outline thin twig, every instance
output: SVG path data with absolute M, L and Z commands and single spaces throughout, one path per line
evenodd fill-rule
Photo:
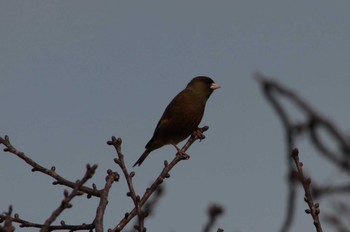
M 8 212 L 4 213 L 5 214 L 0 216 L 5 216 L 0 218 L 1 221 L 0 222 L 1 224 L 4 220 L 5 221 L 4 226 L 0 226 L 0 232 L 13 232 L 15 229 L 13 225 L 12 224 L 12 215 L 11 217 L 13 209 L 12 206 L 9 206 Z
M 293 91 L 268 77 L 259 73 L 254 75 L 261 85 L 265 96 L 274 109 L 281 120 L 283 125 L 286 137 L 287 169 L 292 178 L 294 169 L 291 165 L 291 160 L 288 155 L 296 145 L 297 138 L 305 134 L 309 136 L 311 143 L 319 152 L 327 160 L 336 167 L 344 171 L 349 175 L 350 173 L 350 137 L 346 135 L 333 123 L 314 109 L 313 107 L 300 97 Z M 297 192 L 295 182 L 291 177 L 288 183 L 288 203 L 286 215 L 280 231 L 285 232 L 289 231 L 291 227 L 294 218 L 296 197 Z M 336 188 L 325 186 L 314 187 L 316 196 L 328 194 L 337 194 L 348 192 L 348 184 L 344 184 Z M 305 116 L 305 120 L 296 123 L 290 116 L 287 110 L 281 99 L 284 99 L 291 103 Z M 322 139 L 326 134 L 335 144 L 338 149 L 332 149 Z
M 64 230 L 72 231 L 85 230 L 91 230 L 95 228 L 95 226 L 93 223 L 89 224 L 86 224 L 84 223 L 80 225 L 67 225 L 62 221 L 61 220 L 61 225 L 53 225 L 49 227 L 49 231 Z M 6 215 L 0 214 L 0 220 L 4 220 L 8 219 L 12 221 L 13 222 L 20 224 L 20 227 L 23 228 L 37 228 L 41 229 L 44 225 L 42 224 L 34 223 L 20 218 L 18 214 L 14 214 L 14 216 L 13 217 L 9 217 Z
M 152 198 L 147 201 L 143 207 L 143 212 L 144 210 L 145 217 L 149 217 L 153 215 L 152 214 L 154 210 L 155 207 L 161 198 L 164 194 L 164 186 L 160 185 L 156 190 L 153 195 Z
M 108 203 L 108 199 L 109 191 L 115 181 L 119 181 L 119 174 L 116 172 L 112 172 L 112 170 L 108 169 L 110 170 L 107 170 L 106 182 L 105 186 L 101 191 L 101 193 L 100 202 L 96 211 L 96 216 L 94 221 L 95 225 L 96 232 L 102 232 L 104 231 L 103 226 L 103 220 L 106 207 Z
M 343 185 L 324 186 L 313 186 L 312 189 L 313 195 L 317 198 L 321 197 L 332 196 L 336 194 L 338 195 L 341 194 L 350 194 L 350 184 L 345 184 Z
M 215 204 L 211 205 L 210 205 L 207 212 L 208 216 L 208 221 L 206 225 L 204 227 L 203 232 L 210 232 L 211 230 L 214 226 L 219 216 L 221 216 L 224 212 L 224 211 L 223 207 Z
M 307 214 L 311 214 L 312 218 L 313 218 L 313 222 L 317 232 L 322 232 L 321 221 L 320 223 L 319 216 L 320 211 L 319 204 L 320 203 L 314 203 L 311 192 L 311 186 L 310 188 L 311 182 L 311 178 L 306 178 L 303 172 L 303 164 L 300 162 L 299 157 L 299 153 L 298 149 L 293 149 L 291 156 L 293 159 L 295 163 L 295 165 L 297 169 L 299 179 L 304 189 L 305 195 L 304 199 L 307 204 L 308 204 L 309 208 L 309 209 L 305 211 Z
M 140 196 L 137 195 L 133 185 L 132 177 L 133 178 L 135 174 L 135 172 L 131 172 L 130 175 L 125 164 L 124 159 L 124 155 L 122 154 L 121 147 L 122 142 L 121 138 L 116 139 L 113 135 L 112 140 L 107 142 L 108 145 L 113 145 L 115 148 L 118 156 L 119 157 L 114 159 L 114 161 L 121 169 L 123 173 L 127 183 L 129 191 L 126 196 L 132 197 L 131 198 L 133 202 L 137 213 L 138 219 L 138 224 L 137 229 L 139 232 L 143 232 L 144 230 L 144 214 L 142 211 L 140 203 L 139 205 L 140 200 Z
M 80 188 L 91 178 L 92 178 L 97 168 L 97 165 L 92 165 L 94 166 L 87 165 L 87 169 L 85 174 L 82 180 L 77 181 L 74 189 L 69 195 L 67 190 L 64 193 L 65 197 L 62 201 L 60 205 L 51 215 L 45 222 L 43 227 L 40 232 L 47 232 L 49 231 L 49 227 L 64 210 L 71 207 L 70 201 L 76 196 L 80 194 Z
M 156 190 L 160 184 L 162 184 L 164 180 L 165 179 L 170 177 L 169 173 L 176 164 L 182 160 L 190 158 L 188 156 L 180 155 L 178 152 L 174 158 L 169 164 L 166 160 L 164 163 L 164 167 L 160 174 L 149 188 L 147 188 L 144 194 L 138 203 L 142 209 L 142 207 Z M 137 215 L 137 207 L 133 207 L 135 208 L 129 212 L 125 214 L 124 218 L 120 221 L 116 227 L 111 230 L 111 232 L 119 232 L 127 225 L 129 221 Z M 183 147 L 181 150 L 184 152 L 197 140 L 200 139 L 204 139 L 204 135 L 202 136 L 197 133 L 193 133 L 187 142 Z M 210 128 L 206 126 L 204 127 L 199 129 L 201 133 L 202 133 Z
M 54 178 L 56 181 L 52 182 L 55 186 L 57 184 L 67 186 L 73 189 L 75 188 L 76 184 L 76 183 L 69 181 L 58 174 L 57 175 L 56 169 L 53 165 L 50 170 L 40 165 L 27 156 L 22 152 L 18 150 L 10 143 L 9 136 L 6 135 L 5 138 L 0 137 L 0 144 L 3 144 L 5 147 L 4 151 L 9 152 L 15 155 L 23 160 L 32 167 L 32 172 L 38 171 Z M 86 193 L 89 197 L 91 196 L 100 197 L 100 192 L 96 189 L 90 188 L 82 185 L 80 191 Z
M 295 210 L 295 203 L 297 195 L 296 185 L 292 178 L 290 178 L 294 170 L 294 168 L 290 159 L 290 152 L 295 145 L 295 134 L 296 132 L 295 127 L 292 123 L 292 121 L 288 115 L 286 110 L 284 108 L 276 98 L 273 91 L 275 88 L 274 84 L 267 80 L 261 74 L 257 74 L 256 77 L 260 82 L 262 86 L 263 92 L 265 96 L 277 113 L 281 120 L 285 132 L 286 150 L 285 155 L 286 153 L 287 176 L 288 190 L 287 203 L 285 217 L 284 221 L 281 226 L 280 232 L 287 232 L 289 231 L 294 220 Z
M 310 133 L 309 135 L 316 149 L 318 149 L 323 156 L 336 166 L 350 174 L 350 141 L 349 137 L 342 133 L 340 129 L 333 123 L 324 116 L 323 116 L 291 90 L 283 86 L 277 82 L 268 78 L 261 74 L 256 74 L 256 79 L 264 86 L 264 92 L 276 110 L 282 121 L 290 127 L 293 128 L 302 128 Z M 304 123 L 294 124 L 289 120 L 286 123 L 287 112 L 280 102 L 277 101 L 277 96 L 274 94 L 278 94 L 278 96 L 287 98 L 292 103 L 297 106 L 298 109 L 308 117 Z M 337 143 L 340 150 L 336 153 L 331 151 L 320 139 L 320 133 L 317 133 L 318 129 L 322 129 Z

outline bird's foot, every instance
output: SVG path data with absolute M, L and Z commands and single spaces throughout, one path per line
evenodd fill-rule
M 174 144 L 173 145 L 177 150 L 177 154 L 175 155 L 179 155 L 182 159 L 186 159 L 186 160 L 190 158 L 191 157 L 187 154 L 186 153 L 186 152 L 179 148 Z
M 193 136 L 198 138 L 199 140 L 200 141 L 206 138 L 205 137 L 205 136 L 199 128 L 195 130 L 195 132 L 194 130 L 192 134 Z
M 190 158 L 190 156 L 182 150 L 180 149 L 179 148 L 178 153 L 181 157 L 182 158 L 186 160 Z

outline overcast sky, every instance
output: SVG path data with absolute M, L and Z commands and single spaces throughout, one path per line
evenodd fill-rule
M 205 210 L 210 202 L 224 205 L 226 212 L 216 225 L 227 231 L 251 232 L 256 231 L 278 231 L 283 220 L 286 204 L 286 175 L 283 132 L 279 119 L 265 100 L 253 75 L 256 70 L 273 77 L 295 90 L 323 113 L 341 125 L 343 130 L 349 132 L 350 76 L 349 72 L 350 50 L 350 1 L 177 1 L 94 1 L 86 0 L 64 1 L 34 1 L 1 0 L 0 5 L 0 113 L 0 136 L 8 134 L 14 146 L 45 167 L 56 166 L 57 172 L 68 179 L 75 180 L 82 177 L 87 163 L 97 163 L 99 167 L 92 181 L 101 189 L 108 168 L 119 170 L 113 162 L 115 151 L 105 143 L 113 135 L 123 138 L 123 150 L 128 167 L 136 173 L 135 188 L 140 195 L 161 170 L 165 159 L 171 160 L 176 151 L 169 145 L 151 153 L 140 168 L 130 168 L 141 154 L 167 104 L 196 75 L 208 75 L 223 87 L 214 92 L 207 104 L 206 112 L 201 125 L 209 125 L 205 140 L 192 146 L 188 152 L 192 159 L 180 163 L 171 173 L 171 178 L 166 181 L 166 194 L 156 209 L 155 216 L 146 221 L 147 231 L 200 231 L 206 221 Z M 32 173 L 30 167 L 14 156 L 0 151 L 0 184 L 1 188 L 0 211 L 6 211 L 10 203 L 22 218 L 42 224 L 63 199 L 63 187 L 52 186 L 52 179 L 39 173 Z M 125 180 L 113 186 L 105 218 L 105 228 L 114 227 L 132 206 L 131 200 L 127 198 Z M 305 141 L 300 147 L 301 157 L 310 175 L 320 182 L 337 179 L 336 169 L 329 167 Z M 73 207 L 61 216 L 68 223 L 90 223 L 93 219 L 98 200 L 81 198 L 73 200 Z M 304 213 L 303 193 L 299 192 L 296 220 L 292 231 L 314 231 L 311 217 Z M 327 208 L 321 204 L 321 212 Z

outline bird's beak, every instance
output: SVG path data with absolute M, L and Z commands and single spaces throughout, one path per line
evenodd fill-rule
M 221 86 L 214 82 L 214 83 L 211 84 L 210 88 L 214 90 L 220 88 L 221 88 Z

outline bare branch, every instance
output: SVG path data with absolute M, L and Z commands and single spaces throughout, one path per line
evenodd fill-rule
M 5 221 L 4 226 L 0 226 L 0 232 L 13 232 L 15 229 L 12 224 L 12 220 L 13 221 L 11 216 L 12 214 L 12 206 L 9 206 L 9 209 L 7 213 L 4 213 L 4 215 L 0 215 L 0 221 L 1 219 L 0 223 L 3 223 L 1 222 Z M 1 217 L 2 216 L 4 217 Z
M 97 168 L 97 165 L 92 165 L 94 166 L 87 165 L 87 169 L 85 174 L 82 180 L 76 182 L 76 185 L 73 191 L 69 194 L 68 195 L 68 190 L 64 192 L 65 197 L 62 201 L 60 205 L 45 222 L 43 227 L 40 232 L 45 232 L 49 231 L 49 227 L 64 210 L 71 207 L 70 201 L 76 196 L 80 194 L 80 188 L 91 178 L 92 178 Z
M 76 183 L 69 181 L 58 174 L 56 173 L 56 169 L 54 166 L 49 169 L 45 168 L 34 161 L 30 158 L 28 157 L 22 152 L 18 150 L 11 144 L 8 136 L 6 134 L 5 138 L 0 137 L 0 144 L 3 144 L 5 147 L 4 151 L 7 152 L 11 153 L 15 155 L 23 160 L 32 167 L 32 172 L 38 171 L 54 178 L 56 181 L 53 182 L 54 185 L 64 185 L 74 189 L 76 185 Z M 100 192 L 96 189 L 89 188 L 84 186 L 81 186 L 80 192 L 81 191 L 85 193 L 90 197 L 91 196 L 100 197 Z
M 214 226 L 216 222 L 220 215 L 221 216 L 224 212 L 224 210 L 222 206 L 216 205 L 214 204 L 210 206 L 209 207 L 207 212 L 208 216 L 208 221 L 206 225 L 204 227 L 203 232 L 210 232 L 211 230 Z M 221 230 L 223 231 L 222 228 Z
M 61 221 L 61 225 L 49 226 L 48 231 L 63 230 L 75 231 L 82 230 L 91 230 L 95 228 L 94 224 L 90 224 L 72 225 L 66 225 L 64 221 Z M 44 225 L 43 224 L 33 223 L 26 220 L 20 218 L 18 214 L 14 214 L 14 216 L 12 217 L 10 217 L 7 215 L 0 214 L 0 220 L 5 220 L 7 219 L 17 223 L 20 224 L 20 227 L 25 228 L 39 228 L 39 229 L 43 228 Z
M 318 112 L 310 105 L 293 91 L 268 77 L 258 73 L 255 76 L 261 85 L 265 96 L 281 120 L 283 125 L 286 137 L 286 149 L 287 171 L 290 177 L 288 183 L 288 205 L 285 219 L 280 230 L 282 232 L 289 232 L 294 218 L 295 210 L 294 210 L 297 192 L 295 182 L 293 177 L 295 169 L 291 164 L 291 160 L 289 156 L 291 152 L 296 145 L 297 138 L 305 134 L 309 136 L 311 143 L 319 152 L 323 157 L 337 168 L 344 171 L 348 176 L 350 173 L 350 137 L 346 135 L 332 122 Z M 333 186 L 313 186 L 313 191 L 318 198 L 319 196 L 344 193 L 349 193 L 349 184 Z M 296 123 L 288 113 L 287 108 L 280 100 L 284 99 L 295 106 L 297 110 L 305 116 L 305 120 Z M 329 140 L 334 142 L 335 148 L 331 148 L 323 139 L 327 135 Z
M 302 128 L 304 132 L 309 132 L 310 137 L 316 149 L 318 149 L 323 156 L 336 166 L 350 174 L 350 141 L 349 137 L 343 134 L 339 128 L 329 120 L 327 119 L 314 109 L 291 90 L 285 87 L 273 80 L 269 79 L 261 74 L 256 74 L 256 77 L 263 86 L 264 92 L 265 95 L 273 106 L 280 117 L 285 127 L 300 133 Z M 305 114 L 308 118 L 304 123 L 293 124 L 287 115 L 287 112 L 280 102 L 277 100 L 277 96 L 274 94 L 279 94 L 279 96 L 287 98 L 290 102 L 295 104 L 301 112 Z M 323 129 L 329 136 L 331 138 L 338 143 L 339 151 L 335 153 L 323 143 L 318 132 L 318 129 Z
M 315 197 L 319 197 L 332 196 L 336 194 L 350 194 L 350 184 L 345 184 L 343 185 L 324 186 L 314 186 L 312 187 L 312 191 Z
M 155 191 L 157 190 L 158 186 L 162 184 L 164 180 L 165 179 L 170 177 L 170 172 L 175 165 L 182 160 L 187 159 L 190 157 L 188 156 L 180 155 L 177 151 L 175 158 L 169 164 L 166 160 L 164 163 L 164 167 L 160 174 L 159 175 L 150 187 L 151 188 L 147 188 L 144 194 L 137 204 L 139 204 L 141 208 Z M 136 206 L 134 209 L 129 212 L 125 214 L 124 218 L 120 221 L 116 227 L 111 230 L 111 232 L 120 232 L 127 224 L 130 220 L 136 216 L 138 211 Z M 181 150 L 184 154 L 188 148 L 197 140 L 200 139 L 204 139 L 204 136 L 199 134 L 200 133 L 193 133 L 187 142 L 183 147 Z M 209 128 L 210 127 L 206 126 L 198 129 L 202 133 L 209 129 Z
M 140 200 L 140 196 L 137 195 L 134 188 L 132 178 L 134 177 L 135 173 L 136 172 L 132 172 L 129 174 L 124 161 L 124 155 L 122 154 L 121 147 L 122 142 L 121 138 L 116 139 L 113 135 L 112 140 L 107 142 L 108 145 L 113 145 L 115 148 L 118 156 L 119 157 L 114 159 L 114 161 L 121 169 L 127 182 L 129 192 L 127 192 L 127 196 L 131 198 L 133 202 L 138 216 L 138 220 L 139 224 L 138 223 L 137 229 L 138 231 L 143 232 L 144 230 L 144 214 L 141 209 L 141 205 L 139 204 Z
M 164 193 L 164 186 L 159 185 L 153 195 L 153 197 L 148 200 L 143 207 L 143 212 L 144 210 L 145 217 L 147 217 L 151 216 L 154 210 L 154 209 L 158 202 L 160 200 Z
M 280 232 L 288 232 L 291 226 L 294 219 L 295 209 L 295 203 L 297 195 L 296 185 L 291 176 L 294 170 L 290 156 L 290 152 L 295 146 L 295 135 L 298 131 L 299 125 L 293 125 L 292 121 L 288 115 L 286 110 L 280 103 L 277 99 L 273 92 L 276 88 L 275 84 L 272 80 L 268 80 L 260 74 L 256 74 L 256 78 L 261 84 L 263 88 L 263 92 L 265 96 L 275 110 L 279 116 L 282 122 L 285 132 L 286 150 L 285 152 L 287 169 L 288 191 L 286 211 L 286 215 L 281 227 Z
M 104 214 L 106 207 L 108 203 L 108 199 L 109 191 L 115 181 L 119 181 L 119 174 L 116 172 L 111 172 L 113 171 L 109 169 L 108 171 L 107 169 L 107 174 L 105 187 L 101 190 L 101 193 L 100 202 L 96 212 L 96 216 L 94 221 L 96 229 L 96 232 L 103 232 L 103 222 Z
M 304 211 L 308 214 L 311 214 L 317 232 L 322 232 L 321 221 L 320 223 L 319 216 L 320 211 L 319 207 L 319 203 L 314 203 L 313 200 L 310 187 L 311 183 L 311 178 L 306 178 L 303 172 L 303 163 L 299 161 L 299 153 L 298 149 L 293 149 L 291 156 L 293 159 L 295 163 L 297 170 L 299 179 L 304 189 L 305 195 L 304 199 L 307 204 L 308 204 L 309 208 L 309 209 Z
M 5 222 L 5 226 L 0 228 L 2 231 L 10 232 L 12 227 L 12 222 L 18 223 L 23 228 L 39 228 L 43 232 L 59 230 L 67 230 L 71 231 L 86 230 L 92 231 L 94 229 L 98 232 L 104 231 L 103 224 L 104 213 L 108 203 L 108 197 L 111 186 L 114 182 L 119 180 L 119 174 L 110 170 L 107 171 L 106 183 L 103 189 L 98 190 L 95 184 L 90 188 L 84 186 L 87 180 L 91 178 L 97 168 L 97 164 L 91 167 L 88 164 L 86 172 L 82 180 L 75 182 L 68 181 L 56 173 L 56 167 L 48 169 L 40 165 L 28 157 L 22 152 L 18 150 L 11 144 L 8 135 L 3 138 L 0 137 L 0 144 L 3 144 L 5 147 L 4 151 L 15 155 L 32 167 L 32 171 L 38 171 L 55 179 L 54 184 L 58 184 L 67 186 L 73 189 L 70 194 L 66 189 L 64 192 L 64 198 L 59 206 L 43 224 L 34 223 L 20 218 L 18 214 L 11 216 L 11 213 L 0 214 L 0 221 Z M 133 182 L 134 172 L 129 173 L 124 162 L 124 156 L 121 151 L 121 139 L 117 139 L 113 136 L 111 141 L 107 143 L 114 146 L 118 154 L 118 158 L 114 159 L 115 163 L 120 167 L 127 182 L 129 190 L 127 194 L 134 202 L 134 209 L 127 213 L 117 226 L 112 231 L 121 231 L 137 214 L 139 223 L 135 228 L 140 232 L 145 232 L 144 222 L 144 218 L 149 215 L 160 198 L 163 191 L 160 186 L 166 178 L 170 177 L 169 173 L 176 164 L 182 160 L 190 158 L 185 152 L 196 140 L 206 138 L 202 133 L 209 128 L 206 126 L 199 129 L 193 133 L 187 142 L 179 152 L 177 152 L 175 158 L 169 163 L 165 160 L 163 169 L 151 186 L 147 189 L 141 198 L 134 189 Z M 59 216 L 64 210 L 72 206 L 70 202 L 73 198 L 85 194 L 89 197 L 93 196 L 101 198 L 96 211 L 96 216 L 92 224 L 68 225 L 62 220 L 60 225 L 51 225 Z M 142 209 L 144 206 L 144 212 Z

